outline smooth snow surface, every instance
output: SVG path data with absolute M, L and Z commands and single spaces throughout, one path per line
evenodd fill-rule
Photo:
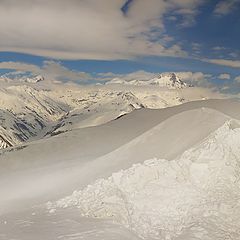
M 239 183 L 240 175 L 240 123 L 234 120 L 230 120 L 199 144 L 183 153 L 181 157 L 171 161 L 154 159 L 146 161 L 142 164 L 137 164 L 126 170 L 119 171 L 106 179 L 99 179 L 93 185 L 89 185 L 81 191 L 75 191 L 71 196 L 61 199 L 54 203 L 48 202 L 47 207 L 50 212 L 55 212 L 60 208 L 77 207 L 83 216 L 102 218 L 111 218 L 116 222 L 123 224 L 145 239 L 180 239 L 184 240 L 203 239 L 240 239 L 240 187 Z
M 240 130 L 239 126 L 240 114 L 240 100 L 208 100 L 185 103 L 177 106 L 157 110 L 141 108 L 102 125 L 72 130 L 59 135 L 5 149 L 0 151 L 0 240 L 100 240 L 138 240 L 143 238 L 149 240 L 155 239 L 164 240 L 240 240 L 240 216 L 239 205 L 240 193 L 239 184 Z M 109 89 L 116 87 L 108 85 Z

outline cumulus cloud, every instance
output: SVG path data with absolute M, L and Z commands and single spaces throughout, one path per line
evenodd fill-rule
M 198 43 L 195 42 L 190 45 L 192 45 L 192 49 L 195 51 L 199 51 L 201 49 L 202 45 Z
M 240 0 L 221 0 L 216 6 L 214 10 L 214 14 L 220 16 L 229 14 L 233 11 L 235 10 L 236 5 L 240 3 Z
M 238 52 L 232 52 L 228 54 L 230 55 L 229 56 L 233 58 L 238 58 L 240 55 Z
M 85 72 L 75 71 L 76 70 L 71 70 L 65 67 L 58 62 L 52 61 L 44 61 L 44 64 L 41 70 L 42 75 L 46 75 L 47 78 L 52 79 L 60 80 L 77 81 L 85 81 L 91 79 L 92 79 L 91 75 Z
M 240 76 L 237 76 L 237 78 L 236 76 L 234 80 L 239 83 L 240 83 Z
M 103 73 L 99 73 L 95 75 L 92 75 L 88 73 L 69 69 L 64 66 L 59 62 L 53 61 L 44 61 L 42 66 L 18 62 L 0 62 L 0 69 L 9 69 L 14 71 L 9 73 L 11 76 L 16 75 L 23 75 L 27 73 L 30 73 L 34 75 L 40 75 L 44 76 L 46 80 L 53 81 L 70 82 L 85 83 L 89 83 L 89 81 L 100 82 L 104 82 L 109 81 L 115 78 L 119 78 L 128 81 L 135 80 L 146 81 L 151 79 L 157 77 L 159 73 L 154 72 L 150 72 L 142 70 L 124 74 L 118 74 L 110 72 Z M 202 72 L 192 72 L 175 72 L 183 81 L 189 84 L 196 86 L 206 87 L 210 85 L 210 81 L 213 76 L 210 74 L 206 74 Z M 225 76 L 223 77 L 228 77 L 227 74 L 221 74 Z M 169 73 L 168 71 L 164 73 Z
M 14 62 L 10 61 L 8 62 L 0 62 L 0 69 L 7 69 L 19 71 L 23 71 L 23 72 L 27 71 L 31 72 L 35 74 L 39 73 L 41 69 L 37 66 L 32 64 L 28 64 L 19 62 Z
M 212 48 L 214 51 L 221 51 L 227 49 L 225 47 L 217 46 L 216 46 Z
M 179 56 L 184 57 L 188 55 L 176 42 L 167 47 L 162 44 L 161 38 L 166 39 L 164 32 L 165 28 L 163 18 L 169 13 L 181 16 L 181 22 L 182 26 L 187 26 L 192 24 L 196 15 L 198 14 L 198 8 L 205 0 L 186 0 L 182 1 L 176 0 L 133 0 L 129 6 L 128 11 L 124 14 L 121 9 L 127 0 L 67 0 L 2 0 L 0 11 L 0 24 L 1 34 L 0 51 L 10 51 L 26 53 L 61 59 L 130 59 L 139 56 L 151 55 L 156 56 Z
M 105 73 L 99 73 L 98 76 L 99 78 L 97 79 L 101 81 L 105 81 L 112 80 L 114 78 L 120 78 L 126 80 L 124 81 L 138 80 L 142 81 L 146 81 L 155 77 L 158 74 L 141 70 L 130 73 L 126 74 L 116 74 L 111 72 Z
M 223 73 L 224 74 L 220 74 L 218 77 L 219 79 L 224 80 L 230 80 L 231 79 L 231 75 L 227 73 Z
M 207 86 L 209 85 L 209 81 L 212 76 L 213 75 L 202 73 L 204 72 L 178 72 L 177 74 L 179 75 L 182 80 L 190 84 L 197 86 Z
M 44 60 L 42 68 L 36 65 L 18 62 L 0 62 L 0 69 L 7 69 L 16 71 L 15 74 L 18 74 L 20 70 L 21 74 L 28 71 L 34 75 L 41 75 L 50 80 L 69 81 L 84 81 L 88 80 L 92 78 L 88 73 L 71 70 L 65 67 L 58 62 L 52 61 L 45 61 Z M 10 73 L 13 74 L 15 73 Z

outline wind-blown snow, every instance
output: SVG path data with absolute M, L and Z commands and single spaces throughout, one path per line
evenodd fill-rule
M 156 239 L 192 240 L 203 239 L 215 240 L 222 239 L 240 239 L 240 187 L 239 183 L 240 175 L 240 122 L 235 120 L 227 120 L 225 124 L 194 147 L 186 151 L 179 157 L 171 161 L 156 159 L 148 160 L 141 164 L 135 164 L 131 168 L 117 172 L 107 179 L 101 179 L 79 191 L 75 191 L 72 195 L 54 202 L 48 202 L 47 207 L 52 213 L 61 208 L 77 207 L 83 216 L 102 218 L 109 218 L 128 227 L 142 237 Z

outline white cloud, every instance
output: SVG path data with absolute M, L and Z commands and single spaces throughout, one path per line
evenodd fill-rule
M 240 68 L 240 61 L 238 60 L 234 60 L 218 59 L 201 59 L 201 61 L 202 61 L 214 64 L 225 66 L 235 68 Z
M 0 69 L 9 69 L 19 71 L 25 71 L 23 72 L 27 71 L 31 72 L 35 74 L 37 74 L 42 70 L 37 66 L 32 64 L 28 64 L 19 62 L 14 62 L 10 61 L 8 62 L 0 62 Z
M 216 46 L 212 48 L 214 51 L 221 51 L 227 49 L 225 47 L 217 46 Z
M 117 74 L 109 72 L 107 73 L 100 73 L 98 74 L 99 78 L 98 80 L 102 81 L 106 81 L 111 80 L 114 78 L 120 78 L 126 80 L 126 81 L 137 80 L 145 81 L 154 78 L 156 75 L 156 73 L 147 72 L 147 71 L 140 70 L 138 71 L 126 74 Z
M 168 13 L 181 15 L 182 25 L 185 26 L 192 24 L 197 13 L 199 5 L 205 0 L 186 0 L 182 1 L 176 0 L 134 0 L 125 16 L 120 9 L 127 0 L 67 0 L 2 0 L 0 11 L 0 22 L 1 36 L 0 51 L 9 51 L 20 52 L 62 59 L 128 59 L 143 55 L 166 56 L 187 56 L 187 53 L 176 43 L 166 49 L 161 43 L 161 38 L 164 38 L 164 28 L 163 17 Z M 154 29 L 155 41 L 150 37 Z
M 229 52 L 229 56 L 233 58 L 237 58 L 239 55 L 240 57 L 239 53 L 235 52 L 231 52 L 230 54 Z
M 60 80 L 75 81 L 86 81 L 92 78 L 88 73 L 71 70 L 65 67 L 59 63 L 54 61 L 45 61 L 43 66 L 41 70 L 41 74 L 46 76 L 47 78 L 52 79 Z
M 58 62 L 54 61 L 44 61 L 42 66 L 40 67 L 36 65 L 23 63 L 19 62 L 0 62 L 0 69 L 9 69 L 17 71 L 15 72 L 11 72 L 11 75 L 15 74 L 18 75 L 19 73 L 22 74 L 29 72 L 36 75 L 39 74 L 45 77 L 46 80 L 55 81 L 59 81 L 80 82 L 78 83 L 85 82 L 89 82 L 89 80 L 94 80 L 98 82 L 108 81 L 114 78 L 120 78 L 126 81 L 137 80 L 146 81 L 155 77 L 160 73 L 149 72 L 142 70 L 137 71 L 125 74 L 118 74 L 110 72 L 97 74 L 95 77 L 85 72 L 71 70 L 62 65 Z M 192 85 L 205 87 L 210 85 L 209 81 L 212 77 L 212 75 L 199 72 L 175 72 L 182 80 Z
M 203 73 L 201 72 L 177 72 L 178 76 L 184 81 L 190 84 L 197 86 L 208 86 L 209 84 L 209 80 L 212 76 L 213 75 Z
M 166 34 L 164 34 L 161 40 L 165 43 L 173 42 L 174 40 L 174 38 Z
M 34 75 L 38 75 L 38 74 L 43 76 L 47 79 L 51 80 L 70 81 L 86 81 L 92 78 L 88 73 L 76 71 L 71 70 L 65 67 L 58 62 L 52 61 L 44 61 L 42 68 L 36 65 L 17 62 L 0 62 L 0 69 L 8 69 L 17 71 L 16 74 L 20 72 L 18 71 L 25 72 L 30 72 Z
M 223 0 L 219 2 L 216 6 L 214 10 L 214 14 L 219 15 L 217 16 L 226 15 L 230 13 L 235 10 L 235 8 L 236 4 L 240 3 L 240 0 Z
M 237 76 L 234 80 L 239 83 L 240 83 L 240 76 Z
M 199 51 L 201 49 L 202 45 L 198 43 L 193 42 L 191 45 L 192 45 L 192 49 L 195 51 Z
M 224 74 L 220 74 L 218 77 L 219 79 L 224 80 L 230 80 L 231 79 L 231 75 L 227 73 L 223 73 Z

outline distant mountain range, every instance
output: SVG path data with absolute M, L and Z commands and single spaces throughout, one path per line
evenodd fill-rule
M 154 86 L 165 87 L 169 89 L 180 89 L 189 87 L 192 85 L 189 85 L 183 81 L 181 79 L 176 73 L 164 73 L 160 74 L 154 78 L 147 80 L 130 80 L 128 81 L 124 79 L 119 78 L 115 78 L 105 84 L 124 84 L 129 85 L 144 86 L 148 85 L 150 86 Z
M 200 91 L 196 88 L 191 88 L 191 95 L 188 91 L 190 85 L 184 82 L 174 73 L 159 74 L 157 77 L 147 81 L 139 80 L 135 80 L 127 81 L 123 79 L 114 79 L 101 86 L 91 85 L 85 86 L 53 84 L 44 81 L 44 77 L 40 76 L 35 76 L 3 75 L 0 80 L 6 84 L 0 85 L 0 149 L 17 145 L 27 141 L 31 141 L 51 136 L 74 129 L 99 125 L 108 122 L 139 108 L 149 108 L 158 109 L 176 105 L 193 100 L 205 99 L 212 98 L 212 92 Z

